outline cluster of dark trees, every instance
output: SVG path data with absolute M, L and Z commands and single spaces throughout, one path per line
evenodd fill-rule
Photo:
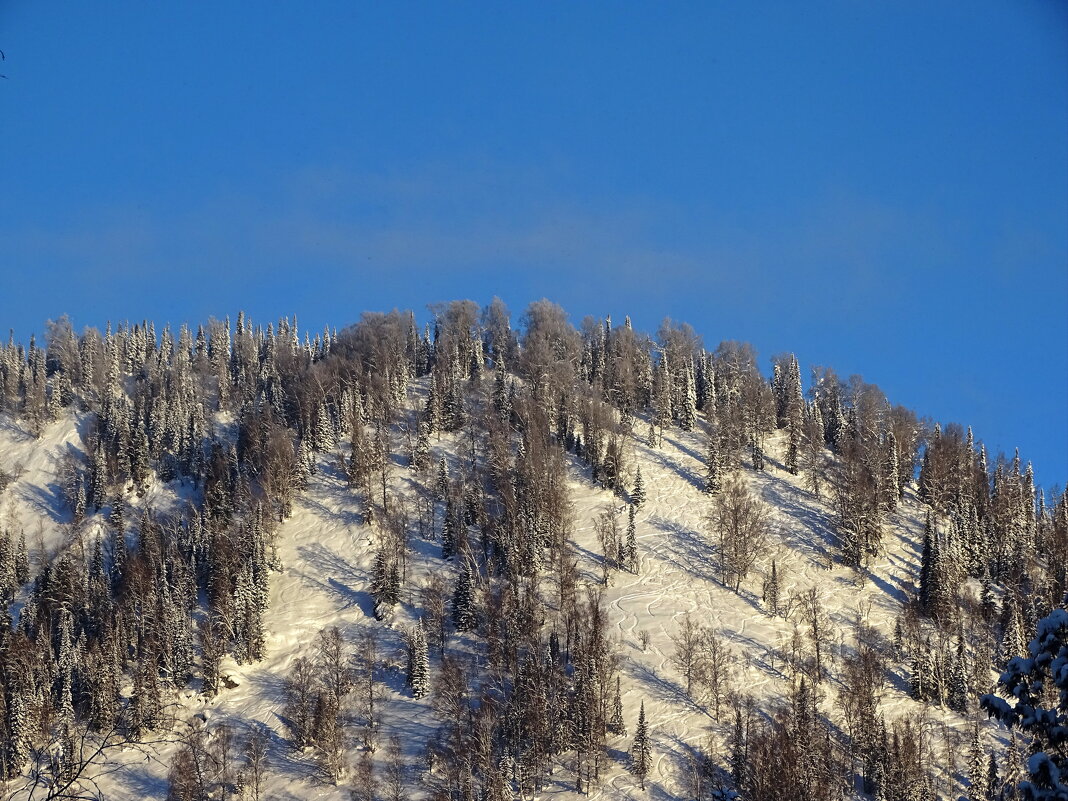
M 334 454 L 374 539 L 371 590 L 380 619 L 406 603 L 420 620 L 406 640 L 407 682 L 414 697 L 429 696 L 439 726 L 418 776 L 433 797 L 499 799 L 536 794 L 554 764 L 567 764 L 579 789 L 596 783 L 608 763 L 607 740 L 624 732 L 619 665 L 598 587 L 581 578 L 569 541 L 574 522 L 567 486 L 569 464 L 620 497 L 627 518 L 609 506 L 598 521 L 606 584 L 614 570 L 639 570 L 634 521 L 647 493 L 629 446 L 638 436 L 655 448 L 675 429 L 704 436 L 711 548 L 723 584 L 740 592 L 763 548 L 767 511 L 739 478 L 741 471 L 779 469 L 802 476 L 807 489 L 833 507 L 839 558 L 863 575 L 882 544 L 883 529 L 913 481 L 930 512 L 915 596 L 904 606 L 893 643 L 868 636 L 853 655 L 831 655 L 818 594 L 789 600 L 805 623 L 793 646 L 794 697 L 762 709 L 730 688 L 731 655 L 711 629 L 683 632 L 675 660 L 701 704 L 710 703 L 727 739 L 694 755 L 693 797 L 837 798 L 857 786 L 881 799 L 912 800 L 931 792 L 932 745 L 912 722 L 883 720 L 878 701 L 892 660 L 909 664 L 914 697 L 969 713 L 1005 659 L 1022 656 L 1039 620 L 1063 601 L 1068 582 L 1068 494 L 1046 498 L 1018 457 L 993 461 L 959 426 L 929 426 L 858 377 L 843 381 L 831 369 L 817 368 L 806 393 L 795 356 L 775 357 L 770 380 L 760 372 L 752 346 L 728 341 L 709 352 L 690 326 L 666 320 L 655 337 L 588 317 L 577 330 L 560 307 L 545 300 L 530 304 L 517 331 L 501 301 L 483 308 L 464 300 L 432 307 L 433 322 L 420 331 L 411 313 L 366 313 L 352 328 L 301 339 L 295 319 L 257 327 L 243 317 L 174 333 L 145 324 L 75 334 L 67 319 L 49 324 L 45 347 L 0 346 L 0 410 L 20 418 L 36 434 L 71 409 L 83 416 L 85 451 L 72 451 L 61 472 L 71 547 L 31 572 L 23 531 L 0 536 L 0 591 L 17 618 L 0 627 L 0 779 L 30 776 L 54 789 L 85 781 L 74 742 L 130 743 L 170 728 L 168 701 L 179 687 L 218 692 L 220 658 L 254 661 L 263 656 L 269 572 L 278 567 L 274 535 L 322 454 Z M 287 681 L 287 716 L 292 747 L 310 752 L 329 781 L 350 775 L 356 798 L 403 791 L 412 774 L 393 745 L 386 776 L 376 774 L 375 698 L 384 663 L 372 639 L 350 648 L 328 630 L 312 659 L 298 661 Z M 179 751 L 175 798 L 239 790 L 231 774 L 178 788 L 193 764 L 199 777 L 232 757 L 195 736 Z M 451 566 L 415 587 L 408 566 L 413 537 L 436 542 Z M 176 482 L 185 508 L 126 510 L 157 480 Z M 991 771 L 981 742 L 982 775 L 969 778 L 989 798 L 1014 797 L 1013 770 Z M 823 710 L 820 687 L 830 658 L 841 659 L 840 725 Z M 631 764 L 644 786 L 651 748 L 643 713 Z M 762 579 L 770 613 L 782 612 L 775 569 Z M 406 463 L 416 492 L 396 492 L 392 473 Z

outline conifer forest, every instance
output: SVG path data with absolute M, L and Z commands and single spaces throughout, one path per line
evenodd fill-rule
M 45 336 L 0 347 L 0 799 L 465 801 L 616 799 L 779 801 L 1068 800 L 1068 492 L 1042 486 L 1022 453 L 987 453 L 979 432 L 896 404 L 872 383 L 729 339 L 713 346 L 689 325 L 667 319 L 651 334 L 623 320 L 572 317 L 547 299 L 514 316 L 498 299 L 483 307 L 466 300 L 431 305 L 427 314 L 365 312 L 349 326 L 309 333 L 295 320 L 214 319 L 180 327 L 126 322 L 78 331 L 66 316 L 47 323 Z

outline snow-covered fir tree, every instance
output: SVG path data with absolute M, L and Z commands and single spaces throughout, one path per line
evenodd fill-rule
M 652 756 L 643 698 L 641 702 L 635 733 L 635 737 L 631 750 L 633 772 L 640 782 L 641 790 L 645 791 L 645 783 L 650 771 Z
M 646 501 L 646 491 L 640 465 L 636 470 L 633 490 L 631 494 L 631 500 L 634 507 L 640 510 L 644 505 Z
M 408 635 L 407 645 L 408 659 L 406 675 L 406 680 L 415 698 L 422 698 L 429 692 L 430 682 L 429 653 L 426 632 L 421 619 L 410 631 Z
M 475 606 L 475 589 L 470 560 L 465 558 L 461 562 L 452 599 L 451 614 L 453 623 L 457 631 L 464 632 L 472 631 L 478 624 L 478 618 Z

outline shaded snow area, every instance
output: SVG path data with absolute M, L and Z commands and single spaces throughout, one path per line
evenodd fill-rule
M 64 465 L 68 461 L 84 471 L 87 462 L 86 449 L 89 423 L 87 415 L 70 416 L 49 424 L 37 439 L 25 427 L 4 414 L 0 414 L 0 468 L 11 479 L 0 496 L 0 524 L 15 536 L 21 529 L 25 534 L 32 565 L 38 567 L 48 563 L 73 541 L 72 514 L 64 494 Z M 195 489 L 188 484 L 178 481 L 166 484 L 151 480 L 142 495 L 129 494 L 124 500 L 128 507 L 127 519 L 136 521 L 142 509 L 152 509 L 163 514 L 191 501 Z M 102 514 L 89 518 L 81 532 L 91 538 L 101 533 L 108 508 Z
M 719 747 L 720 762 L 734 712 L 725 701 L 718 721 L 707 697 L 694 702 L 672 658 L 684 616 L 718 631 L 731 652 L 730 693 L 753 696 L 758 709 L 790 697 L 793 680 L 789 657 L 795 630 L 807 637 L 801 601 L 813 588 L 828 623 L 826 674 L 818 689 L 820 710 L 837 720 L 840 658 L 853 652 L 858 631 L 866 627 L 890 643 L 896 620 L 918 580 L 924 511 L 911 486 L 896 512 L 888 515 L 881 552 L 861 574 L 839 564 L 831 510 L 780 465 L 782 442 L 771 441 L 766 471 L 742 470 L 745 482 L 771 507 L 772 533 L 752 572 L 737 592 L 722 585 L 707 521 L 711 501 L 704 493 L 704 433 L 668 430 L 659 448 L 632 439 L 628 486 L 640 466 L 648 500 L 637 513 L 638 571 L 610 570 L 602 601 L 621 664 L 621 692 L 627 734 L 607 736 L 607 767 L 593 786 L 577 793 L 570 754 L 560 757 L 539 799 L 686 799 L 686 775 L 696 748 Z M 412 535 L 400 603 L 385 620 L 375 620 L 370 585 L 377 528 L 364 524 L 360 497 L 348 486 L 338 458 L 348 450 L 343 442 L 336 453 L 319 454 L 316 470 L 276 534 L 278 571 L 271 574 L 265 659 L 249 665 L 222 660 L 222 689 L 211 700 L 190 689 L 180 693 L 181 719 L 212 729 L 225 721 L 239 732 L 260 725 L 269 733 L 267 799 L 349 799 L 352 772 L 363 747 L 361 711 L 349 709 L 347 769 L 337 786 L 325 780 L 310 753 L 292 749 L 284 716 L 284 682 L 298 657 L 314 657 L 317 634 L 326 627 L 337 626 L 351 653 L 368 628 L 378 631 L 379 683 L 377 748 L 372 756 L 382 776 L 390 736 L 398 735 L 404 751 L 408 797 L 420 798 L 424 747 L 437 729 L 430 696 L 415 700 L 405 681 L 405 633 L 422 614 L 418 589 L 431 574 L 442 575 L 451 596 L 458 565 L 442 559 L 439 539 L 411 522 Z M 4 470 L 17 476 L 0 496 L 0 518 L 9 531 L 25 530 L 33 574 L 71 541 L 70 515 L 62 501 L 60 463 L 68 452 L 84 462 L 83 421 L 75 417 L 51 424 L 37 440 L 3 417 L 0 434 Z M 941 798 L 959 796 L 974 718 L 918 703 L 908 696 L 908 665 L 893 657 L 882 689 L 880 710 L 888 721 L 907 716 L 931 732 L 939 775 Z M 574 525 L 569 544 L 584 582 L 601 586 L 603 556 L 594 521 L 608 508 L 618 514 L 620 530 L 626 530 L 626 501 L 590 482 L 588 467 L 567 456 Z M 119 770 L 100 779 L 105 796 L 115 801 L 166 797 L 168 764 L 176 746 L 167 743 L 146 756 L 133 748 L 118 757 Z M 652 763 L 644 792 L 628 765 L 641 702 L 650 724 Z M 180 503 L 194 491 L 189 486 L 154 484 L 142 498 L 131 496 L 128 520 L 136 520 L 136 508 Z M 390 493 L 412 496 L 418 492 L 417 478 L 398 456 L 388 478 Z M 434 440 L 430 463 L 457 462 L 467 444 L 446 436 Z M 774 558 L 784 614 L 770 615 L 761 595 Z M 479 664 L 475 639 L 452 633 L 448 642 Z M 103 509 L 83 529 L 89 539 L 102 532 Z M 400 429 L 393 431 L 393 453 L 406 452 Z M 436 675 L 441 657 L 431 646 L 431 676 Z M 985 721 L 991 744 L 1001 736 Z M 548 580 L 541 589 L 548 599 L 554 591 Z

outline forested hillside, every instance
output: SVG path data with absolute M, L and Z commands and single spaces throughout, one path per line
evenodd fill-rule
M 483 309 L 468 300 L 435 305 L 424 328 L 411 312 L 364 313 L 353 326 L 310 335 L 289 318 L 264 325 L 239 317 L 175 331 L 148 323 L 76 331 L 66 318 L 48 324 L 45 343 L 0 345 L 0 636 L 0 780 L 8 798 L 237 799 L 729 799 L 772 801 L 1068 798 L 1068 493 L 1044 491 L 1020 455 L 989 454 L 969 427 L 936 423 L 892 402 L 873 384 L 776 354 L 766 375 L 751 345 L 727 340 L 710 350 L 691 326 L 666 320 L 654 336 L 589 316 L 576 329 L 560 306 L 533 302 L 517 322 L 497 299 Z

